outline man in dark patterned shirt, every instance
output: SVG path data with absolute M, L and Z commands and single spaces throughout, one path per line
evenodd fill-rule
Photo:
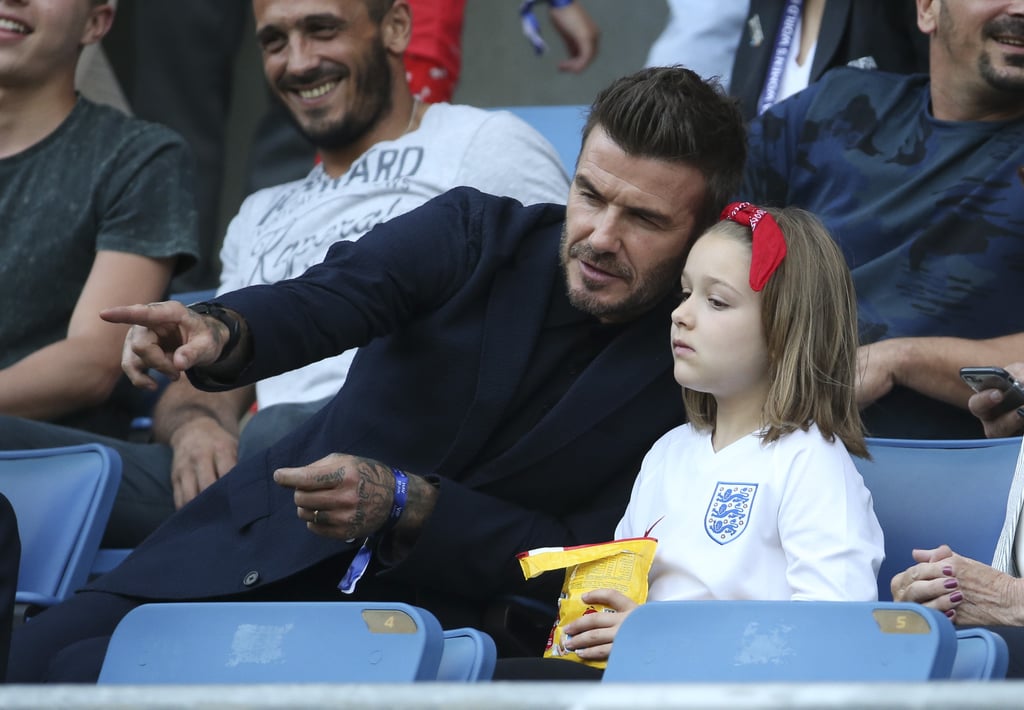
M 918 23 L 930 39 L 930 75 L 906 76 L 846 68 L 835 69 L 805 91 L 773 107 L 751 124 L 751 152 L 741 197 L 761 204 L 796 205 L 818 213 L 841 245 L 853 272 L 860 306 L 861 354 L 859 396 L 870 435 L 921 438 L 982 437 L 982 427 L 966 408 L 971 392 L 957 377 L 960 366 L 999 365 L 1020 360 L 1024 351 L 1024 311 L 1006 305 L 1024 303 L 1024 194 L 1016 174 L 1024 162 L 1024 5 L 1018 3 L 918 1 Z

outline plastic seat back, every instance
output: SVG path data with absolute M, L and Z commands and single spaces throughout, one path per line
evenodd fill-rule
M 95 577 L 113 570 L 132 552 L 131 548 L 101 548 L 97 552 L 90 570 L 90 578 Z
M 437 676 L 437 681 L 454 682 L 481 681 L 491 679 L 496 665 L 496 646 L 494 640 L 487 634 L 476 629 L 467 627 L 444 631 L 444 648 Z
M 444 645 L 443 632 L 435 617 L 423 609 L 399 603 L 328 602 L 199 602 L 143 604 L 129 612 L 115 628 L 102 667 L 98 682 L 110 684 L 335 683 L 395 683 L 434 679 L 437 675 Z
M 20 605 L 49 606 L 65 599 L 86 582 L 110 514 L 121 477 L 121 460 L 116 451 L 97 443 L 57 448 L 0 452 L 0 489 L 10 501 L 16 512 L 22 551 L 16 600 Z
M 912 548 L 929 549 L 947 543 L 956 553 L 989 564 L 1004 521 L 1008 494 L 1021 442 L 1020 438 L 985 440 L 924 441 L 869 439 L 868 448 L 873 460 L 855 460 L 873 499 L 874 509 L 884 533 L 885 557 L 878 576 L 879 600 L 891 600 L 890 581 L 894 575 L 913 565 Z
M 957 629 L 957 652 L 950 678 L 957 680 L 978 680 L 1005 679 L 1008 666 L 1008 648 L 1004 639 L 993 631 L 982 628 Z
M 942 613 L 916 604 L 870 602 L 740 601 L 655 601 L 637 607 L 619 628 L 603 678 L 604 682 L 706 682 L 711 683 L 828 681 L 833 682 L 892 681 L 910 682 L 949 677 L 956 653 L 956 637 L 953 625 Z

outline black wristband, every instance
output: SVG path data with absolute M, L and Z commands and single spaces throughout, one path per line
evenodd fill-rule
M 224 324 L 229 329 L 229 337 L 220 354 L 214 364 L 221 362 L 230 355 L 239 342 L 241 333 L 241 325 L 238 319 L 230 315 L 220 303 L 203 301 L 188 305 L 187 308 L 200 315 L 207 315 L 215 318 Z

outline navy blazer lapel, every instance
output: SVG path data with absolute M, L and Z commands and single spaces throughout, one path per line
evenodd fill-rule
M 852 0 L 828 0 L 822 19 L 809 78 L 809 82 L 815 82 L 831 66 L 834 58 L 840 49 L 849 20 L 851 10 Z
M 478 455 L 480 447 L 487 441 L 512 398 L 527 366 L 549 305 L 551 289 L 562 285 L 556 274 L 559 270 L 558 249 L 551 246 L 559 244 L 562 223 L 558 222 L 524 246 L 524 252 L 517 261 L 497 273 L 488 301 L 481 340 L 481 354 L 476 396 L 466 412 L 459 430 L 438 468 L 450 471 L 461 470 Z
M 743 28 L 743 33 L 736 52 L 743 57 L 735 63 L 746 67 L 751 83 L 755 85 L 756 92 L 759 96 L 769 69 L 783 9 L 783 3 L 752 0 L 746 23 Z
M 751 0 L 750 6 L 737 49 L 730 75 L 730 93 L 741 98 L 743 113 L 751 117 L 757 114 L 758 100 L 762 92 L 767 77 L 784 5 L 776 0 Z
M 671 386 L 670 313 L 675 304 L 663 303 L 623 332 L 597 357 L 559 403 L 522 439 L 507 451 L 470 474 L 469 481 L 476 485 L 514 473 L 544 458 L 593 427 L 658 377 L 665 378 L 666 386 Z

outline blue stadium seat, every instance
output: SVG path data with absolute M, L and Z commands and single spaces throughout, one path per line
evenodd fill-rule
M 886 556 L 878 577 L 879 600 L 892 600 L 889 584 L 893 575 L 914 564 L 911 552 L 914 548 L 929 549 L 946 543 L 957 553 L 989 564 L 1004 520 L 1008 493 L 1021 443 L 1021 438 L 985 440 L 910 440 L 868 439 L 871 461 L 857 459 L 856 464 L 872 494 L 875 511 L 884 533 Z
M 97 552 L 90 570 L 90 579 L 110 571 L 120 564 L 133 550 L 129 548 L 100 548 Z
M 443 670 L 443 680 L 474 680 L 489 677 L 494 667 L 494 655 L 488 656 L 487 639 L 478 632 L 450 631 L 453 645 L 450 654 L 440 625 L 430 612 L 406 604 L 380 602 L 185 602 L 145 604 L 130 611 L 114 629 L 98 681 L 110 684 L 162 684 L 172 683 L 209 684 L 342 682 L 385 683 L 437 680 Z
M 1008 666 L 1008 649 L 1005 640 L 995 632 L 981 628 L 957 629 L 957 652 L 950 679 L 959 680 L 978 680 L 1005 679 Z
M 22 548 L 16 602 L 27 607 L 47 607 L 64 600 L 86 582 L 110 514 L 121 477 L 121 460 L 116 451 L 98 443 L 43 449 L 0 451 L 0 489 L 10 501 L 16 513 Z
M 1021 437 L 965 439 L 917 439 L 870 437 L 865 438 L 868 446 L 876 446 L 923 449 L 970 449 L 994 447 L 999 447 L 1015 443 L 1020 446 Z
M 444 647 L 436 680 L 448 682 L 461 682 L 491 680 L 495 668 L 497 654 L 494 640 L 487 634 L 479 630 L 467 627 L 444 631 Z
M 938 611 L 915 604 L 884 602 L 737 601 L 650 601 L 631 612 L 616 637 L 602 682 L 701 682 L 714 683 L 830 681 L 835 682 L 890 681 L 910 682 L 949 678 L 957 651 L 957 638 L 952 623 Z
M 169 297 L 170 300 L 175 300 L 187 305 L 202 301 L 209 301 L 214 299 L 216 295 L 216 289 L 205 289 L 193 291 L 181 292 L 172 293 Z

